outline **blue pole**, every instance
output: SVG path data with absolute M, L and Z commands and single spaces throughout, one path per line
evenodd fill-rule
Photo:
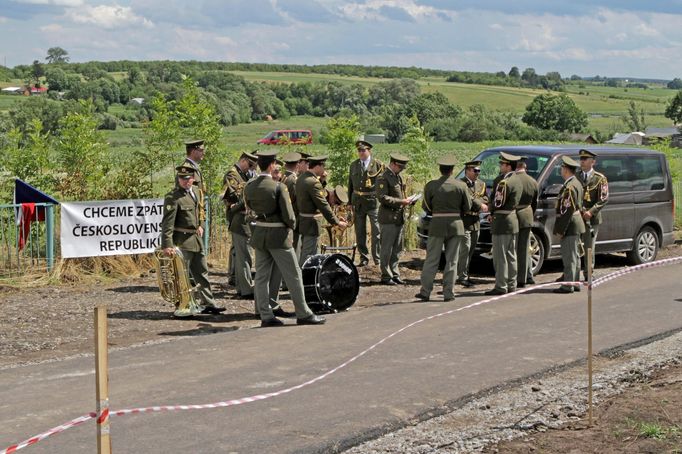
M 54 204 L 50 204 L 46 206 L 46 250 L 47 266 L 48 272 L 52 271 L 54 264 L 54 237 L 55 233 L 54 224 Z

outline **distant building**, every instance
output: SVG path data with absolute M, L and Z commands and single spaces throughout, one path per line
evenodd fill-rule
M 2 88 L 0 91 L 4 94 L 21 94 L 23 91 L 24 90 L 20 87 L 15 87 L 11 86 L 11 87 Z
M 643 142 L 646 145 L 655 143 L 659 141 L 668 139 L 671 141 L 671 145 L 676 147 L 680 147 L 682 135 L 677 127 L 669 127 L 663 128 L 647 127 L 645 131 L 646 135 Z
M 145 99 L 140 97 L 135 97 L 137 98 L 132 98 L 130 99 L 130 103 L 134 103 L 140 105 L 141 105 L 144 103 Z
M 48 88 L 46 87 L 40 86 L 42 87 L 31 87 L 26 89 L 25 94 L 27 93 L 30 95 L 42 95 L 48 92 Z
M 573 133 L 569 135 L 569 139 L 572 141 L 576 142 L 592 144 L 596 144 L 599 142 L 590 134 Z
M 386 138 L 384 134 L 366 134 L 360 138 L 362 139 L 360 140 L 364 140 L 373 144 L 385 143 L 386 142 Z
M 626 144 L 641 145 L 643 141 L 644 133 L 640 132 L 634 132 L 630 133 L 615 133 L 612 139 L 605 143 L 618 144 Z

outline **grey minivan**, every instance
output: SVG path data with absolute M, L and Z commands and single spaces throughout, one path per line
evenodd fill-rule
M 604 174 L 608 178 L 609 201 L 602 211 L 603 219 L 595 247 L 597 253 L 625 252 L 631 264 L 640 264 L 655 260 L 659 248 L 673 243 L 674 203 L 672 181 L 666 156 L 661 152 L 639 148 L 566 145 L 540 145 L 501 147 L 484 150 L 475 159 L 482 161 L 480 178 L 484 180 L 489 190 L 499 171 L 499 152 L 503 151 L 511 154 L 527 156 L 528 173 L 539 182 L 540 192 L 531 239 L 533 274 L 538 273 L 545 259 L 560 257 L 560 240 L 552 235 L 555 218 L 556 199 L 563 182 L 560 173 L 561 157 L 565 155 L 578 160 L 578 150 L 587 149 L 598 155 L 594 169 Z M 489 225 L 482 213 L 481 232 L 476 253 L 490 252 L 492 244 Z M 417 229 L 423 238 L 427 234 L 424 223 Z

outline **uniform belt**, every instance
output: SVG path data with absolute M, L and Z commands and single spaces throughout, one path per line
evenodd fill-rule
M 354 191 L 354 193 L 356 193 L 360 195 L 366 196 L 367 195 L 376 195 L 375 191 Z
M 445 213 L 434 213 L 432 214 L 432 218 L 442 218 L 449 217 L 460 218 L 460 213 L 447 213 L 443 212 Z
M 270 222 L 256 221 L 254 226 L 261 227 L 273 228 L 280 227 L 288 227 L 282 222 Z
M 522 210 L 526 208 L 529 208 L 531 205 L 528 204 L 528 205 L 517 206 L 516 210 L 518 211 Z
M 479 216 L 479 212 L 467 211 L 463 213 L 465 214 L 463 215 L 470 216 L 474 216 L 478 217 Z
M 494 210 L 492 214 L 494 215 L 497 214 L 508 214 L 515 213 L 516 210 Z
M 313 214 L 311 213 L 299 213 L 299 216 L 306 218 L 311 218 L 322 217 L 322 215 L 321 213 L 317 213 Z
M 184 233 L 197 233 L 197 229 L 188 229 L 184 228 L 174 227 L 174 229 L 172 230 Z

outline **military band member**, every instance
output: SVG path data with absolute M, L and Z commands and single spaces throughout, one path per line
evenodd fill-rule
M 325 324 L 325 319 L 312 313 L 305 300 L 301 270 L 296 261 L 292 243 L 292 233 L 296 220 L 286 185 L 273 181 L 271 173 L 275 165 L 276 152 L 266 151 L 258 154 L 258 167 L 261 173 L 249 182 L 244 189 L 244 199 L 249 211 L 255 222 L 250 240 L 251 246 L 255 249 L 256 261 L 255 291 L 262 327 L 282 326 L 283 322 L 275 317 L 269 303 L 271 273 L 276 263 L 281 272 L 294 304 L 298 324 Z
M 608 202 L 608 182 L 606 176 L 594 170 L 597 155 L 589 150 L 581 149 L 579 153 L 581 171 L 579 176 L 584 189 L 582 216 L 585 224 L 585 232 L 582 237 L 585 250 L 592 249 L 592 266 L 594 266 L 594 261 L 595 257 L 594 250 L 599 229 L 602 222 L 601 210 Z M 586 280 L 587 278 L 587 269 L 583 267 Z
M 296 184 L 296 199 L 298 210 L 299 230 L 301 234 L 301 254 L 299 262 L 302 266 L 307 258 L 318 253 L 319 239 L 322 232 L 321 221 L 323 217 L 332 225 L 337 225 L 342 228 L 348 226 L 344 219 L 338 219 L 334 214 L 327 200 L 327 193 L 319 179 L 324 173 L 327 156 L 308 157 L 308 170 L 298 177 Z
M 380 237 L 381 241 L 380 252 L 381 283 L 385 285 L 405 284 L 400 278 L 398 266 L 399 254 L 402 249 L 402 232 L 405 219 L 405 209 L 412 201 L 405 196 L 405 185 L 400 174 L 407 166 L 409 158 L 398 153 L 390 154 L 390 162 L 383 173 L 378 177 L 376 191 L 379 204 L 378 220 L 380 225 Z
M 199 140 L 192 140 L 185 142 L 186 152 L 186 158 L 183 164 L 184 165 L 194 168 L 195 172 L 195 182 L 194 180 L 195 191 L 199 198 L 199 219 L 202 224 L 202 226 L 206 219 L 205 208 L 205 202 L 204 198 L 207 193 L 207 189 L 204 182 L 200 168 L 200 164 L 205 155 L 205 141 L 201 139 Z
M 479 179 L 481 168 L 480 169 L 481 161 L 470 161 L 465 164 L 465 174 L 461 181 L 465 183 L 472 200 L 472 209 L 463 213 L 462 218 L 465 231 L 464 240 L 460 248 L 457 266 L 457 283 L 468 288 L 474 285 L 469 276 L 469 268 L 478 240 L 480 232 L 480 218 L 479 213 L 488 211 L 489 199 L 486 192 L 486 186 L 485 182 Z
M 378 204 L 376 198 L 376 180 L 379 174 L 384 171 L 384 165 L 371 155 L 372 144 L 365 141 L 357 141 L 356 146 L 359 158 L 351 163 L 349 172 L 348 193 L 353 207 L 356 243 L 360 256 L 360 266 L 368 265 L 370 255 L 367 245 L 367 221 L 368 217 L 371 230 L 371 254 L 374 264 L 380 264 L 380 236 L 378 217 Z
M 519 204 L 522 190 L 521 183 L 514 173 L 519 157 L 500 151 L 499 163 L 500 167 L 500 173 L 494 181 L 491 194 L 492 200 L 490 207 L 491 230 L 493 243 L 493 260 L 495 271 L 495 287 L 491 290 L 484 293 L 488 295 L 500 295 L 515 291 L 517 282 L 517 266 L 516 245 L 519 228 L 518 218 L 515 210 Z
M 248 172 L 256 167 L 257 158 L 253 155 L 244 151 L 236 164 L 224 175 L 223 182 L 224 191 L 223 200 L 226 204 L 228 227 L 231 237 L 234 254 L 235 282 L 237 293 L 243 299 L 253 299 L 253 282 L 251 270 L 252 265 L 251 254 L 248 244 L 248 235 L 245 217 L 246 210 L 243 200 L 243 189 L 249 179 Z
M 517 284 L 517 288 L 523 288 L 528 284 L 535 284 L 532 274 L 532 266 L 530 254 L 530 237 L 539 194 L 539 187 L 537 182 L 534 178 L 527 174 L 527 157 L 523 155 L 517 164 L 516 175 L 521 183 L 522 189 L 520 200 L 516 210 L 519 224 L 519 230 L 517 244 L 517 259 L 518 263 Z
M 294 211 L 298 219 L 298 211 L 295 196 L 295 189 L 296 183 L 299 173 L 299 169 L 305 164 L 307 169 L 307 160 L 300 153 L 294 152 L 289 152 L 284 155 L 282 160 L 283 160 L 285 167 L 285 172 L 281 181 L 288 189 Z M 297 259 L 300 257 L 300 236 L 299 227 L 297 224 L 293 233 L 293 246 L 296 253 Z
M 454 285 L 460 246 L 464 243 L 465 230 L 462 218 L 465 212 L 470 212 L 472 208 L 472 198 L 466 184 L 452 176 L 456 158 L 451 156 L 441 157 L 437 162 L 441 175 L 439 179 L 428 182 L 424 189 L 424 195 L 422 206 L 425 212 L 431 216 L 427 246 L 427 253 L 421 276 L 421 290 L 414 296 L 423 301 L 429 301 L 434 279 L 437 271 L 443 249 L 445 253 L 445 266 L 443 272 L 443 290 L 444 302 L 455 300 Z
M 556 209 L 556 219 L 553 233 L 561 238 L 560 246 L 563 265 L 563 280 L 569 282 L 577 282 L 579 278 L 579 247 L 582 235 L 585 231 L 585 225 L 581 216 L 583 196 L 583 186 L 575 175 L 577 169 L 579 165 L 576 161 L 567 156 L 562 156 L 561 175 L 565 180 L 558 197 Z M 553 291 L 556 293 L 572 293 L 580 290 L 580 286 L 563 285 Z
M 199 288 L 199 295 L 204 314 L 218 314 L 226 309 L 216 307 L 208 278 L 208 270 L 202 240 L 203 228 L 199 219 L 199 197 L 193 186 L 196 170 L 190 166 L 181 165 L 177 169 L 176 189 L 165 195 L 162 223 L 161 247 L 165 255 L 170 256 L 175 255 L 175 247 L 180 248 L 188 270 Z

